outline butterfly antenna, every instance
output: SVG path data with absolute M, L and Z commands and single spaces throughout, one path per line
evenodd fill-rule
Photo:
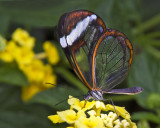
M 57 85 L 55 84 L 50 83 L 46 83 L 44 84 L 49 84 L 55 86 Z
M 63 103 L 63 102 L 68 100 L 68 98 L 65 99 L 55 104 L 55 106 L 59 105 L 59 104 Z M 69 99 L 70 99 L 70 98 L 69 97 Z
M 106 99 L 102 101 L 108 101 L 106 100 L 111 101 L 111 103 L 113 106 L 116 114 L 119 120 L 120 120 L 120 119 L 116 110 L 113 100 L 110 98 Z

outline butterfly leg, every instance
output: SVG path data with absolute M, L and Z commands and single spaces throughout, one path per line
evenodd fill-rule
M 110 98 L 106 99 L 104 99 L 104 101 L 108 101 L 106 100 L 110 101 L 114 108 L 116 114 L 119 119 L 120 121 L 120 119 L 116 110 L 113 100 Z

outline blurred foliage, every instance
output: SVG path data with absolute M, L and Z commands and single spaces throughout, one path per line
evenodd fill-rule
M 3 51 L 5 49 L 6 45 L 6 41 L 1 35 L 0 38 L 0 51 Z
M 138 128 L 150 128 L 149 123 L 145 120 L 143 120 L 138 123 Z
M 137 100 L 140 105 L 145 108 L 149 108 L 156 103 L 153 99 L 154 99 L 152 95 L 155 93 L 155 94 L 159 94 L 160 92 L 160 80 L 159 82 L 160 74 L 160 69 L 159 71 L 160 64 L 160 60 L 155 59 L 153 56 L 145 52 L 142 53 L 136 56 L 134 64 L 132 66 L 131 72 L 128 79 L 129 85 L 135 86 L 136 85 L 141 85 L 141 87 L 143 87 L 145 91 L 142 93 L 138 95 L 135 96 L 137 96 Z M 157 100 L 160 98 L 156 98 Z M 154 105 L 153 109 L 155 107 Z M 154 104 L 152 103 L 155 102 Z M 152 97 L 152 101 L 151 99 Z M 155 98 L 155 95 L 154 96 Z
M 120 86 L 120 87 L 133 86 L 140 86 L 144 88 L 144 91 L 140 94 L 136 96 L 117 96 L 114 98 L 122 101 L 135 100 L 138 105 L 132 106 L 131 111 L 134 107 L 139 108 L 139 112 L 134 112 L 132 118 L 138 121 L 138 128 L 160 127 L 160 83 L 160 9 L 159 7 L 160 3 L 158 0 L 153 1 L 147 0 L 133 0 L 135 1 L 124 0 L 120 1 L 116 0 L 83 0 L 79 1 L 71 0 L 66 1 L 64 0 L 53 0 L 43 1 L 35 0 L 33 1 L 0 1 L 0 36 L 0 52 L 5 48 L 4 38 L 10 39 L 12 33 L 17 27 L 21 27 L 27 30 L 32 34 L 39 38 L 34 51 L 42 51 L 41 47 L 44 40 L 52 39 L 60 54 L 61 59 L 57 66 L 53 66 L 58 79 L 58 84 L 56 85 L 61 87 L 60 88 L 56 87 L 39 93 L 29 101 L 25 103 L 21 101 L 21 94 L 20 86 L 29 85 L 26 76 L 19 69 L 15 63 L 9 64 L 0 63 L 0 104 L 1 102 L 0 111 L 0 128 L 14 128 L 27 127 L 34 128 L 39 127 L 41 128 L 52 127 L 47 117 L 48 115 L 56 113 L 56 110 L 60 110 L 67 107 L 66 102 L 58 103 L 66 99 L 69 94 L 76 96 L 81 95 L 80 93 L 86 93 L 87 90 L 77 78 L 70 70 L 69 65 L 60 48 L 56 43 L 57 40 L 53 34 L 57 35 L 55 29 L 59 18 L 63 13 L 77 9 L 84 9 L 92 11 L 99 15 L 104 21 L 109 29 L 110 28 L 116 29 L 125 33 L 133 43 L 135 52 L 134 61 L 126 84 Z M 61 125 L 56 125 L 53 127 L 65 127 Z M 59 103 L 59 106 L 54 104 Z
M 68 98 L 69 95 L 72 94 L 77 97 L 80 96 L 82 96 L 82 94 L 77 90 L 73 88 L 69 87 L 66 86 L 66 87 L 53 88 L 49 90 L 41 92 L 42 93 L 39 93 L 30 100 L 29 103 L 40 103 L 45 104 L 55 109 L 59 110 L 63 110 L 68 108 L 69 106 L 66 102 Z M 62 102 L 63 104 L 63 105 L 61 104 Z
M 0 65 L 0 82 L 2 82 L 13 85 L 22 86 L 29 85 L 28 81 L 26 77 L 23 72 L 19 70 L 18 66 L 14 63 L 11 64 L 3 63 L 1 64 Z

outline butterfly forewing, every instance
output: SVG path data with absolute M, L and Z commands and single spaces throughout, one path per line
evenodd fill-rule
M 84 35 L 83 39 L 84 37 L 85 44 L 78 49 L 75 53 L 75 55 L 76 61 L 84 77 L 90 86 L 92 87 L 93 82 L 92 75 L 92 64 L 93 58 L 92 58 L 96 44 L 100 35 L 100 32 L 98 27 L 94 28 L 96 27 L 89 26 L 89 28 L 85 31 Z
M 60 18 L 58 26 L 58 37 L 59 35 L 61 45 L 64 50 L 67 57 L 74 70 L 82 82 L 90 89 L 92 89 L 92 85 L 93 81 L 92 76 L 92 65 L 93 55 L 94 49 L 98 40 L 102 34 L 106 29 L 106 28 L 101 18 L 91 12 L 82 10 L 80 11 L 75 11 L 68 13 L 65 14 Z

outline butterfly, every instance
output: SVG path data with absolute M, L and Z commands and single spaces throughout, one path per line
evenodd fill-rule
M 134 95 L 140 93 L 143 89 L 140 87 L 136 87 L 121 89 L 112 89 L 116 86 L 122 82 L 126 77 L 130 69 L 133 58 L 133 47 L 131 43 L 125 34 L 116 30 L 107 28 L 106 27 L 103 21 L 99 16 L 94 13 L 90 11 L 84 10 L 77 10 L 70 12 L 66 13 L 61 16 L 58 23 L 57 30 L 59 41 L 61 46 L 64 51 L 66 56 L 74 71 L 79 78 L 82 82 L 89 90 L 87 94 L 84 97 L 85 100 L 91 99 L 98 100 L 103 100 L 103 94 L 123 94 Z

